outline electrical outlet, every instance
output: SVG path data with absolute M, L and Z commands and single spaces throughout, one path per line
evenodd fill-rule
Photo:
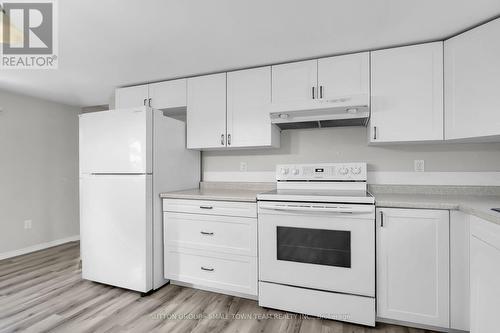
M 240 171 L 242 172 L 246 172 L 248 170 L 247 167 L 247 163 L 245 162 L 240 162 Z
M 24 223 L 24 229 L 31 229 L 32 227 L 32 220 L 25 220 Z
M 425 161 L 423 160 L 414 160 L 414 171 L 417 172 L 424 172 L 425 170 Z

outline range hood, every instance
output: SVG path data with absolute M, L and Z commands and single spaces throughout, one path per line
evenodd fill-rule
M 286 104 L 272 104 L 270 111 L 271 122 L 283 130 L 289 129 L 310 128 L 316 128 L 342 126 L 366 126 L 370 115 L 369 102 L 370 100 L 369 95 L 351 95 L 332 99 L 319 99 L 303 102 L 297 102 Z

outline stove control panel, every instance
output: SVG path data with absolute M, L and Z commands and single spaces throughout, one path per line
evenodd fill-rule
M 344 180 L 359 181 L 367 181 L 367 167 L 366 163 L 320 163 L 318 164 L 289 164 L 277 165 L 276 170 L 276 181 L 312 181 L 317 180 L 340 181 Z

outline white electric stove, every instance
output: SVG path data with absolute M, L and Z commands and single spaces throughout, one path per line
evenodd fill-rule
M 375 209 L 374 198 L 367 192 L 366 163 L 278 165 L 276 169 L 277 190 L 258 194 L 259 261 L 259 305 L 266 307 L 374 326 L 375 322 Z

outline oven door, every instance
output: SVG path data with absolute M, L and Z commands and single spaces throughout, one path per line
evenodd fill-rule
M 375 212 L 374 205 L 362 205 L 286 202 L 259 201 L 258 208 L 259 248 L 259 280 L 267 282 L 374 297 L 375 293 Z

